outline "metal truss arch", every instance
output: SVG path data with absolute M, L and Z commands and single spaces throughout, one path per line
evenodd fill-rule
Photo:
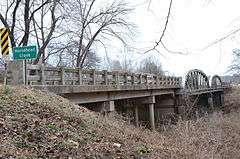
M 209 84 L 209 80 L 206 74 L 202 71 L 197 69 L 192 69 L 194 70 L 191 70 L 187 73 L 185 83 L 185 88 L 189 90 L 193 90 L 204 89 L 210 88 Z
M 211 87 L 213 88 L 222 87 L 222 81 L 220 76 L 216 75 L 214 75 L 211 80 Z

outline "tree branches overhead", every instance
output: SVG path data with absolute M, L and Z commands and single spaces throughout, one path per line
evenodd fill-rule
M 88 54 L 92 47 L 98 43 L 104 44 L 104 39 L 109 39 L 115 38 L 120 40 L 124 44 L 126 44 L 126 38 L 123 36 L 129 31 L 130 31 L 133 25 L 125 19 L 132 10 L 132 9 L 127 7 L 127 4 L 121 1 L 116 0 L 109 4 L 107 4 L 103 7 L 99 7 L 96 0 L 84 1 L 74 0 L 68 6 L 67 19 L 72 20 L 71 27 L 69 24 L 69 30 L 72 30 L 71 35 L 72 37 L 71 42 L 75 45 L 77 49 L 75 49 L 74 56 L 76 59 L 76 67 L 83 67 L 86 58 Z
M 167 29 L 171 13 L 172 7 L 172 2 L 174 1 L 170 0 L 170 4 L 169 5 L 167 14 L 165 24 L 164 26 L 161 34 L 158 41 L 156 41 L 154 46 L 150 49 L 145 52 L 146 53 L 156 50 L 154 51 L 158 51 L 157 48 L 159 45 L 163 45 L 164 47 L 165 48 L 166 48 L 164 44 L 163 43 L 163 39 L 165 35 L 165 33 Z M 151 2 L 150 0 L 149 4 L 149 6 Z
M 37 44 L 39 50 L 37 58 L 34 62 L 34 64 L 40 63 L 44 63 L 52 56 L 56 55 L 58 60 L 62 59 L 64 55 L 71 56 L 71 61 L 75 67 L 84 67 L 88 57 L 94 57 L 93 53 L 96 48 L 93 47 L 99 44 L 105 47 L 106 41 L 111 42 L 113 38 L 120 40 L 124 46 L 128 44 L 126 39 L 131 36 L 130 33 L 133 26 L 128 20 L 128 14 L 133 10 L 128 5 L 121 0 L 114 0 L 108 1 L 102 5 L 103 1 L 95 0 L 73 0 L 69 1 L 65 0 L 3 0 L 0 5 L 1 9 L 0 14 L 0 22 L 9 30 L 11 43 L 12 47 L 19 46 L 26 46 L 33 42 Z M 58 61 L 57 63 L 62 63 Z
M 126 47 L 134 35 L 133 31 L 135 27 L 130 21 L 128 17 L 133 9 L 126 3 L 122 0 L 110 0 L 108 1 L 94 0 L 17 0 L 2 0 L 0 6 L 0 21 L 9 31 L 11 43 L 12 47 L 29 45 L 35 43 L 38 47 L 38 54 L 36 60 L 33 61 L 34 64 L 43 63 L 45 64 L 48 60 L 59 65 L 66 65 L 66 60 L 69 66 L 81 67 L 82 68 L 86 66 L 86 62 L 89 61 L 94 62 L 88 59 L 94 57 L 96 62 L 100 62 L 95 53 L 100 47 L 107 51 L 107 46 L 117 41 L 119 45 Z M 163 29 L 159 37 L 151 49 L 145 52 L 157 51 L 157 48 L 160 44 L 162 48 L 171 53 L 181 53 L 169 50 L 163 41 L 167 30 L 172 8 L 173 0 L 170 0 Z

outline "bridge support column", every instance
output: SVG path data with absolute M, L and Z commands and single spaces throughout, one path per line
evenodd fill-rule
M 150 123 L 152 131 L 155 131 L 155 121 L 154 108 L 154 103 L 150 103 L 149 106 L 149 111 L 150 119 Z
M 221 106 L 223 107 L 225 104 L 224 98 L 224 94 L 220 94 Z
M 135 106 L 135 124 L 138 128 L 139 124 L 139 111 L 138 106 Z
M 114 101 L 105 101 L 107 102 L 103 102 L 101 105 L 100 109 L 100 113 L 107 114 L 105 113 L 110 113 L 114 111 L 115 111 L 115 106 Z
M 208 98 L 208 104 L 211 109 L 215 108 L 214 107 L 213 100 L 213 95 L 211 94 Z
M 149 120 L 152 132 L 153 131 L 155 131 L 155 117 L 154 104 L 156 103 L 155 96 L 152 96 L 145 98 L 143 102 L 143 103 L 148 105 L 149 109 Z

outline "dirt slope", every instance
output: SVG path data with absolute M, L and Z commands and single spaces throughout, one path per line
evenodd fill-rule
M 121 119 L 117 119 L 102 117 L 82 107 L 74 105 L 63 98 L 50 93 L 19 87 L 11 87 L 5 90 L 0 85 L 0 158 L 87 158 L 91 159 L 112 158 L 189 158 L 240 158 L 240 113 L 237 111 L 233 113 L 225 115 L 218 113 L 193 121 L 181 121 L 176 125 L 171 127 L 165 132 L 159 133 L 137 128 L 128 124 Z
M 125 158 L 141 156 L 148 156 L 151 151 L 162 144 L 157 144 L 156 140 L 161 140 L 160 135 L 146 130 L 143 131 L 128 125 L 121 120 L 117 121 L 112 121 L 91 112 L 84 108 L 72 104 L 68 101 L 54 94 L 32 90 L 26 88 L 14 87 L 8 88 L 5 92 L 1 86 L 0 91 L 0 153 L 2 157 L 16 157 L 47 158 L 51 157 L 64 158 L 109 158 L 107 157 Z M 160 155 L 163 157 L 168 157 L 167 153 L 159 147 Z

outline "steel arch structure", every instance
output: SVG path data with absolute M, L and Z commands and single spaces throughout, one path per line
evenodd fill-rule
M 193 90 L 206 89 L 210 88 L 209 81 L 209 80 L 206 74 L 202 71 L 197 69 L 192 69 L 194 70 L 191 70 L 187 73 L 185 83 L 185 89 L 189 90 Z
M 216 75 L 215 74 L 212 78 L 211 83 L 211 87 L 214 88 L 222 87 L 222 81 L 220 76 Z

